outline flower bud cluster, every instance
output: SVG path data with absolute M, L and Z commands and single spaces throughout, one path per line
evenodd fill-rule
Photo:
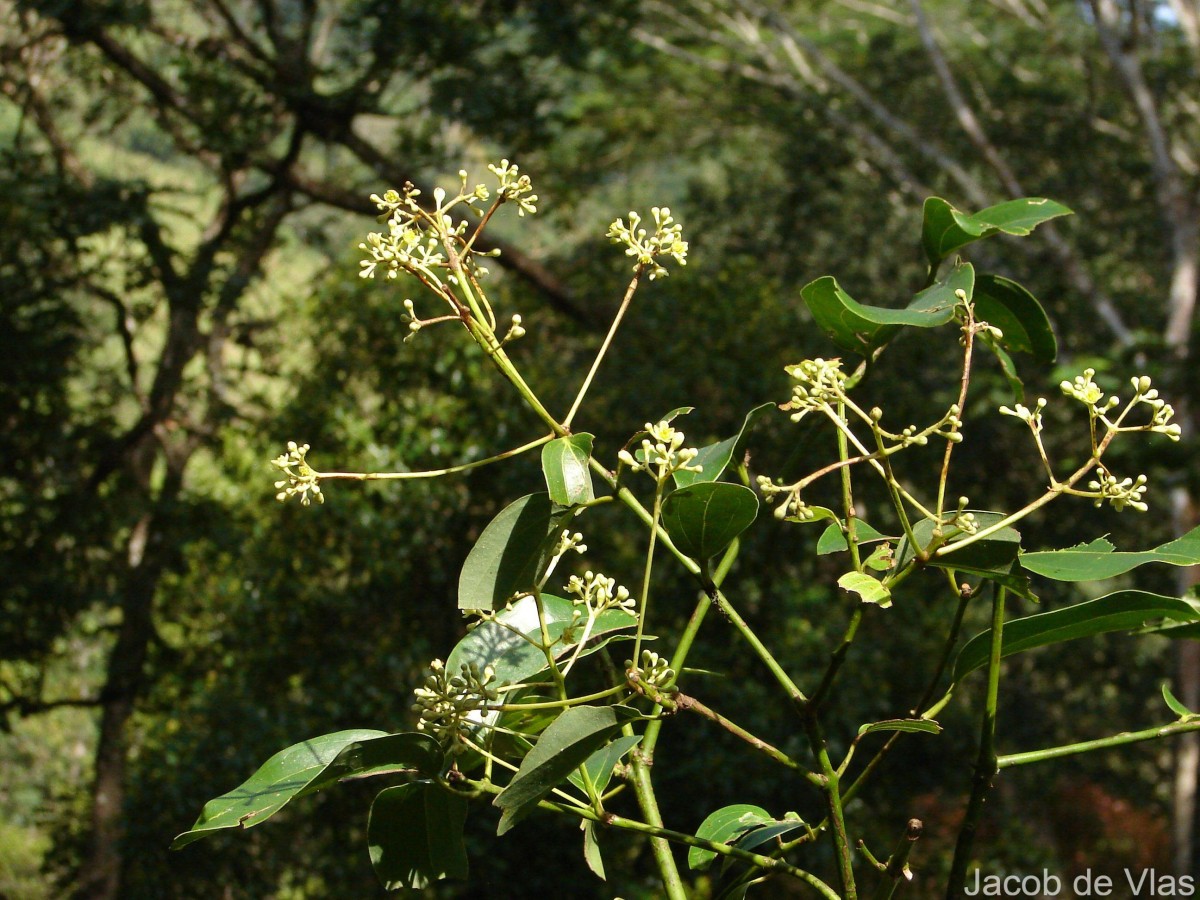
M 782 496 L 784 501 L 774 508 L 773 514 L 776 519 L 804 522 L 814 520 L 817 513 L 801 499 L 799 489 L 794 485 L 782 485 L 775 482 L 769 476 L 761 475 L 756 477 L 756 483 L 766 503 L 771 506 Z
M 499 193 L 505 200 L 518 202 L 518 216 L 536 213 L 536 204 L 539 199 L 537 195 L 532 193 L 532 185 L 529 176 L 520 174 L 519 166 L 512 164 L 506 159 L 502 159 L 499 164 L 489 164 L 488 168 L 500 181 Z
M 620 608 L 631 612 L 636 604 L 628 589 L 617 585 L 616 580 L 588 570 L 582 578 L 572 575 L 564 590 L 575 597 L 574 604 L 586 606 L 590 616 L 595 616 L 611 608 Z
M 1120 511 L 1128 506 L 1140 512 L 1147 512 L 1148 506 L 1142 499 L 1147 489 L 1147 479 L 1145 475 L 1138 475 L 1136 479 L 1130 478 L 1119 479 L 1104 468 L 1100 466 L 1097 479 L 1089 482 L 1088 487 L 1097 493 L 1094 505 L 1099 508 L 1105 500 L 1109 501 L 1116 510 Z
M 414 690 L 416 701 L 411 709 L 419 714 L 418 729 L 429 732 L 441 742 L 451 742 L 462 736 L 467 736 L 479 720 L 478 712 L 499 700 L 498 685 L 493 684 L 495 677 L 494 669 L 490 665 L 481 669 L 476 663 L 464 664 L 458 674 L 450 675 L 441 660 L 434 660 L 429 667 L 430 672 L 423 685 Z
M 841 370 L 841 359 L 828 360 L 817 358 L 786 367 L 785 371 L 799 383 L 794 386 L 792 400 L 781 408 L 799 410 L 791 416 L 792 422 L 798 422 L 810 412 L 819 410 L 844 396 L 843 387 L 847 375 Z
M 1174 407 L 1161 399 L 1157 390 L 1151 386 L 1151 379 L 1147 376 L 1132 376 L 1131 383 L 1135 392 L 1133 403 L 1147 405 L 1151 410 L 1151 420 L 1146 427 L 1149 431 L 1163 434 L 1172 440 L 1177 441 L 1181 438 L 1182 430 L 1180 425 L 1171 423 L 1174 413 Z
M 623 448 L 618 454 L 619 460 L 636 472 L 658 470 L 654 473 L 660 482 L 675 471 L 701 472 L 703 467 L 691 464 L 700 451 L 694 448 L 683 448 L 685 433 L 675 430 L 666 420 L 655 424 L 646 423 L 645 430 L 649 436 L 642 441 L 642 446 L 636 456 Z
M 281 502 L 299 494 L 302 505 L 309 506 L 314 496 L 319 503 L 324 503 L 324 496 L 319 485 L 320 475 L 307 464 L 306 455 L 310 448 L 309 444 L 298 445 L 294 440 L 287 443 L 287 452 L 272 460 L 271 464 L 280 470 L 287 478 L 275 482 L 276 499 Z
M 655 207 L 651 210 L 656 229 L 651 236 L 645 228 L 640 227 L 643 220 L 637 212 L 629 211 L 629 225 L 619 218 L 610 225 L 607 235 L 613 243 L 624 244 L 626 255 L 636 259 L 635 270 L 643 266 L 649 266 L 649 280 L 668 275 L 667 271 L 657 259 L 662 256 L 670 256 L 681 266 L 686 265 L 688 243 L 681 238 L 682 226 L 674 220 L 668 207 Z
M 1042 410 L 1047 406 L 1047 399 L 1039 398 L 1036 402 L 1033 411 L 1018 402 L 1013 409 L 1003 405 L 999 409 L 1000 413 L 1018 418 L 1027 423 L 1035 433 L 1041 433 L 1043 429 Z
M 660 689 L 668 688 L 675 681 L 676 674 L 666 659 L 649 650 L 643 650 L 641 656 L 641 665 L 635 668 L 632 660 L 626 660 L 625 665 L 627 672 L 636 673 L 640 680 Z

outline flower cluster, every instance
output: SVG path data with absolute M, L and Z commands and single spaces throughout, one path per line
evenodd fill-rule
M 1003 405 L 999 409 L 1000 413 L 1018 418 L 1027 423 L 1035 433 L 1040 433 L 1043 429 L 1042 410 L 1047 406 L 1046 398 L 1039 398 L 1032 410 L 1018 402 L 1013 409 Z
M 537 195 L 532 193 L 532 186 L 529 176 L 520 174 L 519 167 L 506 159 L 502 159 L 499 164 L 489 164 L 488 169 L 495 174 L 500 182 L 499 191 L 502 198 L 509 201 L 516 201 L 518 205 L 518 215 L 523 217 L 525 213 L 536 214 L 536 204 L 539 199 Z
M 627 588 L 617 585 L 616 580 L 588 570 L 582 578 L 572 575 L 564 589 L 569 594 L 576 598 L 573 602 L 586 607 L 590 616 L 596 616 L 611 608 L 618 607 L 630 611 L 637 605 Z
M 660 482 L 676 471 L 701 472 L 702 466 L 690 464 L 698 454 L 698 450 L 693 448 L 683 448 L 684 433 L 676 430 L 667 421 L 660 421 L 656 424 L 647 423 L 645 427 L 648 437 L 642 441 L 642 446 L 636 456 L 627 450 L 621 450 L 618 455 L 621 462 L 627 465 L 634 471 L 650 471 L 656 469 L 655 476 Z
M 816 519 L 817 511 L 808 506 L 801 498 L 799 488 L 795 485 L 780 485 L 769 476 L 761 475 L 755 479 L 767 505 L 773 505 L 781 496 L 784 501 L 774 508 L 773 515 L 778 519 L 804 522 Z
M 417 726 L 419 730 L 428 731 L 440 741 L 449 742 L 468 735 L 472 729 L 479 724 L 480 712 L 499 699 L 499 692 L 494 684 L 495 674 L 491 665 L 481 669 L 474 663 L 463 665 L 458 674 L 450 675 L 441 660 L 435 660 L 429 665 L 430 673 L 423 685 L 415 690 L 416 701 L 412 708 L 420 717 Z
M 640 680 L 660 689 L 668 688 L 675 679 L 676 673 L 670 666 L 668 661 L 651 650 L 643 650 L 641 656 L 641 665 L 635 668 L 633 660 L 625 660 L 626 672 L 636 673 Z
M 296 495 L 300 496 L 302 505 L 309 506 L 313 497 L 320 503 L 324 503 L 324 496 L 319 485 L 320 475 L 307 464 L 306 455 L 310 448 L 309 444 L 298 445 L 294 440 L 287 443 L 287 452 L 272 460 L 271 464 L 279 469 L 287 478 L 275 482 L 276 499 L 282 502 Z
M 798 422 L 810 412 L 819 410 L 844 396 L 843 385 L 847 377 L 841 369 L 841 359 L 828 360 L 817 358 L 786 367 L 785 371 L 799 383 L 794 386 L 792 400 L 781 408 L 799 410 L 791 416 L 792 422 Z
M 1136 479 L 1129 478 L 1119 479 L 1103 467 L 1099 467 L 1097 480 L 1089 481 L 1088 487 L 1096 493 L 1095 506 L 1100 507 L 1106 499 L 1119 512 L 1128 506 L 1140 512 L 1147 512 L 1148 506 L 1142 499 L 1146 490 L 1147 479 L 1145 475 L 1138 475 Z
M 681 266 L 686 265 L 688 243 L 681 238 L 682 226 L 674 220 L 668 207 L 654 207 L 651 211 L 655 224 L 655 231 L 651 236 L 645 228 L 640 227 L 643 220 L 636 212 L 630 210 L 628 226 L 619 218 L 610 225 L 607 235 L 613 243 L 622 244 L 626 247 L 625 255 L 636 258 L 635 271 L 644 266 L 649 266 L 649 280 L 669 274 L 657 259 L 661 256 L 670 256 Z

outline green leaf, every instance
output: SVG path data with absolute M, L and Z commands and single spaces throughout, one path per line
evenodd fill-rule
M 583 849 L 585 861 L 589 869 L 602 880 L 607 880 L 594 821 L 584 819 L 581 823 L 584 845 Z
M 927 719 L 918 719 L 903 718 L 878 721 L 862 725 L 857 732 L 859 737 L 876 732 L 895 732 L 940 734 L 942 730 L 941 726 L 935 721 Z
M 273 755 L 250 778 L 233 790 L 207 803 L 192 828 L 176 837 L 171 845 L 171 849 L 179 849 L 216 831 L 233 828 L 249 828 L 262 823 L 296 797 L 311 793 L 329 784 L 322 776 L 343 751 L 357 743 L 387 736 L 386 732 L 357 729 L 327 734 L 291 746 Z
M 1164 700 L 1170 709 L 1180 717 L 1185 718 L 1197 715 L 1185 706 L 1182 702 L 1177 699 L 1170 690 L 1168 683 L 1164 681 L 1162 685 L 1162 692 Z
M 805 827 L 804 821 L 794 813 L 789 813 L 783 818 L 774 820 L 745 833 L 734 842 L 734 846 L 747 851 L 755 851 L 762 846 L 796 830 Z
M 1018 236 L 1028 235 L 1038 225 L 1053 218 L 1072 213 L 1070 209 L 1054 201 L 1042 198 L 1026 198 L 1009 201 L 987 208 L 973 215 L 963 214 L 941 198 L 932 197 L 925 200 L 922 231 L 922 244 L 931 266 L 936 266 L 952 252 L 974 241 L 1001 233 Z
M 622 757 L 641 741 L 641 735 L 631 735 L 618 738 L 595 752 L 588 758 L 584 764 L 596 792 L 602 794 L 606 789 L 611 779 L 615 767 Z M 570 782 L 580 790 L 586 793 L 586 788 L 578 770 L 574 770 L 569 777 Z
M 825 555 L 836 552 L 849 550 L 849 546 L 842 529 L 841 523 L 831 511 L 827 511 L 830 517 L 836 519 L 824 531 L 818 541 L 816 551 L 818 555 Z M 879 532 L 867 523 L 861 520 L 856 520 L 855 526 L 857 543 L 861 545 L 891 539 Z M 816 516 L 814 521 L 824 516 Z M 816 507 L 812 509 L 824 509 Z
M 943 324 L 953 318 L 953 307 L 947 308 L 937 304 L 933 295 L 927 298 L 932 308 L 887 309 L 860 304 L 844 292 L 832 276 L 824 276 L 801 288 L 801 295 L 818 325 L 834 343 L 843 349 L 864 355 L 891 339 L 901 326 L 932 327 Z
M 520 768 L 506 788 L 494 799 L 493 804 L 503 811 L 497 831 L 502 836 L 534 808 L 540 800 L 581 765 L 626 722 L 639 716 L 636 710 L 620 706 L 594 707 L 580 706 L 566 709 L 542 734 L 522 762 Z
M 1104 538 L 1063 550 L 1021 553 L 1020 564 L 1028 570 L 1053 580 L 1073 582 L 1102 580 L 1115 577 L 1147 563 L 1164 563 L 1177 566 L 1188 566 L 1200 564 L 1200 526 L 1180 537 L 1151 550 L 1139 552 L 1117 552 L 1112 544 Z
M 976 280 L 974 295 L 975 319 L 985 321 L 1003 331 L 1002 346 L 1009 351 L 1031 354 L 1039 363 L 1052 364 L 1057 357 L 1057 342 L 1046 313 L 1035 297 L 1020 284 L 997 275 L 979 275 Z
M 934 567 L 954 570 L 962 574 L 973 575 L 993 581 L 1025 599 L 1036 600 L 1030 586 L 1028 577 L 1014 572 L 1014 564 L 1020 548 L 1020 533 L 1010 527 L 1005 527 L 983 539 L 972 543 L 959 550 L 933 557 L 928 564 Z M 933 519 L 923 519 L 913 524 L 912 530 L 918 544 L 927 549 L 933 540 L 935 523 Z M 971 511 L 980 530 L 993 526 L 1006 516 L 998 512 L 976 510 Z M 913 548 L 905 535 L 899 541 L 896 552 L 897 569 L 905 565 L 914 557 Z M 944 546 L 953 547 L 956 540 L 969 536 L 957 528 L 947 528 L 945 533 L 950 538 Z
M 553 507 L 548 493 L 536 493 L 520 498 L 501 511 L 487 526 L 468 555 L 460 575 L 458 590 L 458 605 L 460 609 L 493 610 L 503 606 L 515 593 L 532 590 L 559 538 L 564 523 L 572 514 L 572 510 Z
M 513 684 L 525 682 L 548 668 L 546 657 L 540 646 L 542 641 L 536 599 L 528 595 L 520 599 L 509 608 L 497 614 L 495 620 L 480 623 L 458 643 L 447 660 L 447 670 L 453 674 L 458 672 L 463 664 L 476 663 L 481 669 L 490 664 L 494 668 L 496 681 Z M 548 632 L 552 641 L 552 651 L 556 659 L 570 654 L 582 636 L 583 625 L 574 618 L 575 607 L 571 600 L 543 593 L 541 597 Z M 611 633 L 636 626 L 636 615 L 623 609 L 613 607 L 597 617 L 589 636 L 589 641 Z
M 1182 718 L 1191 717 L 1197 715 L 1176 698 L 1171 691 L 1167 682 L 1164 681 L 1161 687 L 1164 700 L 1170 709 Z
M 558 438 L 544 445 L 541 456 L 542 466 L 551 502 L 559 507 L 567 507 L 589 502 L 595 498 L 588 463 L 592 450 L 594 436 L 586 432 Z
M 735 455 L 742 450 L 748 431 L 756 420 L 768 410 L 777 408 L 775 403 L 764 403 L 752 409 L 745 417 L 742 425 L 737 434 L 725 440 L 700 448 L 692 464 L 701 466 L 701 472 L 677 471 L 672 474 L 676 487 L 683 487 L 700 482 L 713 482 L 719 479 Z
M 372 805 L 368 822 L 368 843 L 371 862 L 385 890 L 422 889 L 443 878 L 467 879 L 468 863 L 463 835 L 468 806 L 465 799 L 430 783 L 410 783 L 387 789 L 378 794 Z
M 877 579 L 868 574 L 856 571 L 845 574 L 838 579 L 838 585 L 847 591 L 858 595 L 862 602 L 876 604 L 882 608 L 887 608 L 891 606 L 892 601 L 890 592 L 887 587 Z
M 719 809 L 708 816 L 696 832 L 697 837 L 719 843 L 728 843 L 749 830 L 775 821 L 767 811 L 757 806 L 742 804 L 736 804 Z M 717 856 L 716 852 L 698 847 L 690 847 L 688 854 L 688 866 L 694 870 L 705 870 Z
M 1200 622 L 1200 610 L 1185 600 L 1127 589 L 1090 601 L 1010 621 L 1004 627 L 1001 652 L 1003 656 L 1035 648 L 1111 632 L 1136 630 L 1150 622 L 1162 619 L 1183 623 Z M 961 650 L 955 664 L 954 681 L 958 682 L 965 675 L 986 664 L 990 653 L 991 629 L 968 640 Z
M 752 490 L 741 485 L 719 482 L 703 482 L 673 491 L 662 504 L 662 523 L 677 548 L 686 555 L 698 560 L 708 559 L 718 554 L 756 519 L 759 503 L 757 496 Z

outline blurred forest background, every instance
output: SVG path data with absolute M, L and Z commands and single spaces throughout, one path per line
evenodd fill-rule
M 1051 196 L 1077 211 L 1025 240 L 981 244 L 975 258 L 1029 286 L 1051 313 L 1060 343 L 1059 369 L 1023 372 L 1034 397 L 1091 364 L 1116 387 L 1134 372 L 1151 374 L 1187 420 L 1200 406 L 1193 360 L 1200 169 L 1200 5 L 1194 0 L 612 0 L 574 3 L 483 0 L 0 0 L 0 866 L 0 897 L 365 897 L 379 895 L 363 841 L 369 793 L 352 788 L 306 799 L 268 826 L 167 852 L 206 800 L 236 785 L 274 751 L 305 737 L 350 727 L 411 728 L 411 691 L 428 660 L 446 654 L 463 629 L 453 598 L 458 569 L 479 530 L 503 504 L 541 482 L 536 459 L 403 486 L 331 485 L 323 508 L 276 504 L 269 461 L 290 440 L 311 442 L 317 467 L 348 470 L 425 469 L 485 456 L 540 433 L 462 335 L 438 328 L 404 344 L 403 286 L 359 280 L 356 244 L 374 224 L 369 194 L 410 181 L 426 187 L 506 155 L 531 174 L 542 200 L 537 218 L 497 223 L 497 292 L 530 332 L 513 352 L 551 409 L 565 409 L 621 295 L 629 266 L 602 235 L 627 210 L 669 204 L 693 245 L 688 267 L 644 289 L 579 421 L 611 457 L 630 433 L 677 405 L 698 407 L 682 426 L 696 444 L 732 434 L 752 405 L 789 396 L 783 365 L 834 352 L 812 325 L 797 292 L 806 281 L 831 273 L 860 301 L 899 306 L 921 284 L 920 201 L 934 193 L 969 211 L 1017 196 Z M 1004 773 L 990 802 L 978 852 L 988 871 L 1196 870 L 1196 743 L 1180 739 Z M 1187 705 L 1200 708 L 1197 644 L 1113 636 L 1013 660 L 999 719 L 1004 753 L 1168 721 L 1157 685 L 1167 677 Z M 804 684 L 843 627 L 848 610 L 812 547 L 817 531 L 772 522 L 747 541 L 733 575 L 749 618 Z M 485 814 L 471 819 L 472 885 L 442 887 L 442 896 L 653 896 L 646 846 L 612 836 L 606 885 L 582 867 L 577 830 L 534 818 L 499 843 Z M 928 826 L 912 862 L 920 878 L 943 878 L 973 759 L 969 702 L 945 714 L 964 726 L 932 750 L 915 738 L 890 758 L 885 780 L 847 813 L 888 845 L 915 814 Z M 1130 441 L 1121 465 L 1150 475 L 1152 512 L 1115 514 L 1068 501 L 1023 529 L 1028 548 L 1116 534 L 1123 550 L 1149 548 L 1192 523 L 1198 468 L 1189 435 L 1180 445 Z M 808 800 L 713 731 L 692 757 L 666 730 L 656 772 L 667 825 L 689 832 L 718 804 L 744 801 L 803 811 Z M 906 661 L 934 651 L 922 623 L 946 616 L 916 594 L 869 621 L 829 732 L 905 710 L 914 693 Z M 1024 429 L 986 414 L 1011 398 L 1000 371 L 982 364 L 968 416 L 961 489 L 986 508 L 1017 507 L 1042 484 Z M 898 420 L 956 393 L 952 332 L 896 346 L 889 377 L 866 387 Z M 694 660 L 723 675 L 707 688 L 788 749 L 788 729 L 755 662 L 732 652 L 720 622 L 709 622 Z M 772 420 L 754 432 L 759 471 L 780 472 L 798 432 Z M 636 571 L 637 547 L 606 545 L 611 572 Z M 1080 430 L 1060 422 L 1051 435 L 1068 458 Z M 1176 574 L 1152 569 L 1142 585 L 1174 593 Z M 1064 588 L 1042 592 L 1047 607 L 1081 599 Z

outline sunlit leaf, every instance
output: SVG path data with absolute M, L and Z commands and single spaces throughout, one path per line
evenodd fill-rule
M 578 433 L 556 439 L 544 445 L 541 456 L 542 468 L 552 503 L 562 508 L 589 502 L 595 498 L 588 463 L 592 451 L 593 435 L 586 433 Z
M 1113 544 L 1104 538 L 1097 538 L 1089 543 L 1062 550 L 1021 553 L 1019 560 L 1022 567 L 1039 575 L 1056 580 L 1072 582 L 1100 580 L 1116 577 L 1142 565 L 1155 562 L 1179 566 L 1200 565 L 1200 526 L 1180 537 L 1151 550 L 1139 552 L 1126 552 L 1116 551 Z
M 718 843 L 730 843 L 745 832 L 757 827 L 775 821 L 767 811 L 757 806 L 742 804 L 736 804 L 716 810 L 706 818 L 696 832 L 697 837 Z M 698 847 L 690 847 L 688 854 L 688 866 L 694 870 L 705 870 L 717 856 L 716 852 Z
M 759 503 L 756 493 L 742 485 L 720 482 L 703 482 L 673 491 L 662 504 L 662 523 L 677 548 L 686 555 L 698 560 L 708 559 L 718 554 L 751 524 L 757 516 Z
M 751 410 L 745 417 L 741 427 L 736 435 L 716 443 L 700 448 L 693 464 L 701 467 L 700 473 L 680 470 L 672 474 L 676 487 L 685 487 L 696 482 L 713 482 L 719 479 L 735 455 L 741 451 L 749 431 L 755 421 L 769 410 L 777 408 L 774 403 L 764 403 Z
M 488 524 L 468 555 L 460 575 L 458 587 L 458 605 L 460 609 L 493 610 L 503 605 L 518 592 L 532 590 L 558 540 L 564 524 L 572 514 L 571 510 L 554 506 L 548 493 L 537 493 L 523 497 L 506 507 Z
M 1136 630 L 1149 623 L 1164 619 L 1179 623 L 1200 622 L 1200 609 L 1182 599 L 1131 590 L 1127 590 L 1059 609 L 1012 620 L 1004 625 L 1001 650 L 1003 656 L 1035 648 L 1111 632 Z M 975 636 L 964 645 L 955 663 L 954 678 L 956 682 L 969 673 L 986 664 L 990 653 L 991 629 Z

